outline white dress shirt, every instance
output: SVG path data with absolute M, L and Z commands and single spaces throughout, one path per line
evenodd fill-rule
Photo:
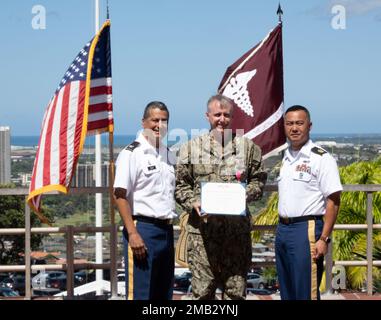
M 342 187 L 337 165 L 335 160 L 328 152 L 314 144 L 310 139 L 301 149 L 295 158 L 288 148 L 282 161 L 282 165 L 278 179 L 279 200 L 278 207 L 280 217 L 295 217 L 311 215 L 325 215 L 326 200 L 329 195 L 338 191 L 342 191 Z
M 139 144 L 136 148 L 131 151 L 127 148 L 121 151 L 116 162 L 116 171 L 114 184 L 114 188 L 123 188 L 127 190 L 127 198 L 132 208 L 133 215 L 139 215 L 162 219 L 171 219 L 176 217 L 174 193 L 175 187 L 175 180 L 174 165 L 176 161 L 175 157 L 171 151 L 166 147 L 162 145 L 157 149 L 152 146 L 141 133 L 136 140 Z

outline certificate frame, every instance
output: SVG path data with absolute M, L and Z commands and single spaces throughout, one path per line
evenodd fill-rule
M 213 182 L 201 182 L 201 215 L 217 215 L 240 216 L 246 216 L 246 183 Z

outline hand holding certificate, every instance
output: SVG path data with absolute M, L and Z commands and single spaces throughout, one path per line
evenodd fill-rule
M 246 214 L 246 193 L 245 184 L 239 183 L 223 183 L 205 182 L 201 184 L 201 213 L 210 215 L 214 214 L 217 215 L 237 215 L 237 216 Z

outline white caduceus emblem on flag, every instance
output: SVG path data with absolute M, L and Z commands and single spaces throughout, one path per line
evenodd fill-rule
M 248 82 L 256 75 L 257 69 L 251 71 L 239 73 L 236 77 L 232 77 L 229 82 L 224 89 L 223 94 L 224 95 L 232 99 L 238 107 L 248 115 L 254 118 L 254 109 L 252 104 L 250 100 L 249 93 L 247 89 Z

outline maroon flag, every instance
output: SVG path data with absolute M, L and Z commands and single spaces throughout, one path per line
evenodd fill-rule
M 263 158 L 267 158 L 277 153 L 286 148 L 286 139 L 283 126 L 283 102 L 284 98 L 283 79 L 282 31 L 282 25 L 280 22 L 279 25 L 267 35 L 265 39 L 245 54 L 232 65 L 227 70 L 220 84 L 218 91 L 234 101 L 234 107 L 232 125 L 233 132 L 243 128 L 245 138 L 246 137 L 253 140 L 262 150 Z

